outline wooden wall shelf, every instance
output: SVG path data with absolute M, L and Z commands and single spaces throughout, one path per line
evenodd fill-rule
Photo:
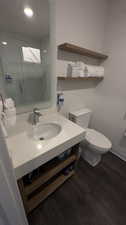
M 92 81 L 96 80 L 99 81 L 104 79 L 104 77 L 61 77 L 63 76 L 60 77 L 59 75 L 58 79 L 61 80 L 84 80 L 82 81 L 91 80 L 89 81 L 93 80 Z
M 65 43 L 60 45 L 59 44 L 58 49 L 61 50 L 73 53 L 79 54 L 81 55 L 90 57 L 101 60 L 105 60 L 109 57 L 107 55 L 97 52 L 81 47 L 68 43 Z

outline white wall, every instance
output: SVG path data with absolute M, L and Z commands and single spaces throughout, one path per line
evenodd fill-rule
M 107 7 L 106 0 L 56 0 L 56 38 L 57 46 L 62 43 L 68 42 L 87 48 L 94 50 L 101 51 L 103 50 L 104 34 Z M 66 81 L 58 81 L 58 90 L 64 92 L 65 99 L 65 103 L 62 111 L 65 115 L 71 110 L 80 108 L 86 106 L 91 107 L 93 101 L 94 95 L 94 91 L 97 85 L 97 83 L 74 81 L 70 82 Z M 64 56 L 66 60 L 82 60 L 82 58 L 72 54 L 67 54 Z
M 94 110 L 94 115 L 92 123 L 92 126 L 101 131 L 111 139 L 113 143 L 113 151 L 117 154 L 122 158 L 126 160 L 126 139 L 123 135 L 126 128 L 126 118 L 124 118 L 126 113 L 126 0 L 111 0 L 111 5 L 109 1 L 109 11 L 107 24 L 106 28 L 105 43 L 105 49 L 109 56 L 109 58 L 105 64 L 105 80 L 97 87 L 95 91 L 96 97 L 95 105 L 93 106 Z
M 105 18 L 106 12 L 106 0 L 56 0 L 56 11 L 57 9 L 56 16 L 56 32 L 57 44 L 59 44 L 65 42 L 69 42 L 92 49 L 101 51 L 103 49 L 104 33 Z

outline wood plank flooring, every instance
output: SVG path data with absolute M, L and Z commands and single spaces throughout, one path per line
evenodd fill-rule
M 108 154 L 104 155 L 102 161 L 99 165 L 94 168 L 87 164 L 84 160 L 80 160 L 76 174 L 62 186 L 29 215 L 29 224 L 32 225 L 126 225 L 126 162 L 124 162 L 109 152 Z

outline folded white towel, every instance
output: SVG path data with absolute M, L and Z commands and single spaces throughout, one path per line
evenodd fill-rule
M 104 76 L 104 67 L 100 66 L 86 65 L 85 66 L 87 70 L 87 71 L 86 75 L 89 76 Z
M 7 127 L 14 126 L 16 122 L 16 109 L 15 104 L 13 100 L 14 99 L 9 98 L 7 99 L 5 99 L 5 110 L 4 115 L 5 113 L 4 117 L 5 123 Z
M 83 62 L 79 61 L 77 63 L 76 61 L 76 66 L 79 67 L 80 67 L 80 69 L 84 70 L 85 66 L 85 64 Z
M 84 70 L 83 70 L 79 68 L 72 68 L 72 77 L 83 77 L 84 75 Z
M 77 61 L 79 62 L 72 63 L 72 77 L 83 77 L 84 76 L 84 72 L 85 64 L 84 63 L 80 61 L 81 62 Z
M 57 64 L 56 68 L 57 72 L 56 71 L 58 77 L 59 76 L 63 77 L 62 76 L 64 77 L 65 76 L 80 77 L 78 76 L 83 77 L 84 75 L 84 71 L 85 65 L 84 63 L 80 61 L 76 62 L 61 60 L 57 60 Z
M 57 76 L 62 76 L 60 77 L 64 76 L 62 77 L 70 76 L 71 74 L 72 69 L 71 68 L 74 63 L 70 61 L 62 60 L 57 60 L 56 65 L 56 72 Z

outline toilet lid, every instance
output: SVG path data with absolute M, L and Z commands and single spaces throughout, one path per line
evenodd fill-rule
M 101 150 L 104 149 L 102 150 L 107 150 L 111 149 L 112 145 L 108 138 L 107 139 L 104 135 L 100 133 L 95 130 L 91 129 L 87 129 L 86 136 L 87 137 L 85 137 L 88 143 L 97 148 L 100 148 Z

